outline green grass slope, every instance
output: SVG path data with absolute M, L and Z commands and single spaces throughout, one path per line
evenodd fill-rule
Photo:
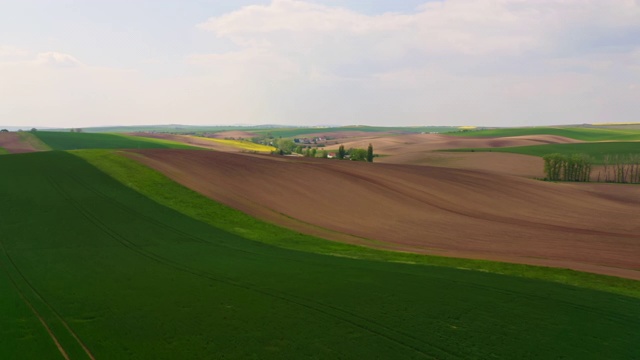
M 623 141 L 640 140 L 640 130 L 630 129 L 585 128 L 571 127 L 528 127 L 524 128 L 505 128 L 455 132 L 447 133 L 447 135 L 474 137 L 504 137 L 534 135 L 555 135 L 585 141 Z
M 39 313 L 71 358 L 127 358 L 131 359 L 272 358 L 404 358 L 446 359 L 523 358 L 638 358 L 637 336 L 640 329 L 640 299 L 546 282 L 458 269 L 359 260 L 292 251 L 245 239 L 166 208 L 114 180 L 83 160 L 61 151 L 1 157 L 0 166 L 8 175 L 0 177 L 0 230 L 1 234 L 0 285 L 4 287 L 0 320 L 23 324 L 21 332 L 10 326 L 0 326 L 0 358 L 10 358 L 18 343 L 38 358 L 60 357 L 49 336 L 41 330 L 34 314 Z M 26 303 L 35 309 L 28 315 Z
M 34 133 L 38 138 L 52 149 L 57 150 L 91 149 L 146 148 L 167 148 L 194 149 L 194 147 L 179 143 L 165 140 L 137 137 L 118 134 L 96 133 L 47 132 L 41 131 Z
M 602 164 L 606 155 L 618 156 L 624 156 L 632 154 L 640 154 L 640 142 L 591 142 L 587 143 L 559 144 L 553 144 L 526 146 L 497 148 L 454 149 L 445 151 L 464 152 L 499 152 L 514 153 L 541 157 L 548 154 L 558 153 L 565 154 L 587 154 L 593 158 L 595 164 Z
M 4 148 L 0 147 L 0 155 L 9 154 L 9 151 Z

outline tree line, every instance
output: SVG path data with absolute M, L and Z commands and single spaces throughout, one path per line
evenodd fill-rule
M 314 157 L 328 158 L 330 153 L 326 150 L 320 150 L 315 147 L 309 147 L 305 148 L 299 145 L 297 146 L 291 139 L 279 139 L 273 144 L 278 149 L 272 153 L 283 155 L 296 153 L 308 157 Z M 369 144 L 368 149 L 355 148 L 345 149 L 344 145 L 340 145 L 335 157 L 340 160 L 347 159 L 354 161 L 360 161 L 373 162 L 375 156 L 372 144 Z
M 602 171 L 598 173 L 598 181 L 610 182 L 621 183 L 640 183 L 640 155 L 636 154 L 631 154 L 627 155 L 605 155 L 603 159 L 603 166 Z
M 585 182 L 590 180 L 590 176 L 592 164 L 592 158 L 584 154 L 575 154 L 567 155 L 556 153 L 543 156 L 544 164 L 544 170 L 547 180 L 554 181 L 574 181 Z
M 341 160 L 348 159 L 354 161 L 360 161 L 373 162 L 374 157 L 375 157 L 372 144 L 369 144 L 367 149 L 357 148 L 351 148 L 347 150 L 345 149 L 344 145 L 340 145 L 337 153 L 336 154 L 336 158 Z
M 572 154 L 568 155 L 556 153 L 543 156 L 544 166 L 545 180 L 554 181 L 566 181 L 585 182 L 590 181 L 593 164 L 593 158 L 585 154 Z M 630 154 L 628 155 L 605 155 L 603 158 L 603 166 L 598 171 L 596 182 L 602 182 L 625 183 L 640 183 L 640 155 L 636 154 Z

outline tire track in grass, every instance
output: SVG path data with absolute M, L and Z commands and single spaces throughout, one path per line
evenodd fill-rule
M 136 216 L 139 216 L 160 227 L 194 240 L 199 243 L 223 247 L 242 252 L 254 255 L 263 256 L 264 254 L 245 250 L 225 244 L 217 243 L 213 243 L 210 241 L 193 235 L 159 221 L 105 194 L 98 189 L 74 176 L 70 173 L 66 173 L 66 175 L 89 191 L 95 194 L 126 212 Z M 342 308 L 320 302 L 319 301 L 294 295 L 289 293 L 277 292 L 277 294 L 260 289 L 260 293 L 271 296 L 306 307 L 308 306 L 303 304 L 312 303 L 318 306 L 324 307 L 338 313 L 342 313 L 346 315 L 372 324 L 410 339 L 416 342 L 425 344 L 430 347 L 434 347 L 441 351 L 450 355 L 454 355 L 451 351 L 425 342 L 409 333 L 399 330 L 391 328 L 381 323 Z M 168 261 L 179 266 L 184 267 L 183 271 L 187 271 L 193 275 L 199 276 L 207 278 L 212 275 L 211 273 L 189 267 L 181 263 L 175 262 L 166 258 L 162 257 Z M 244 282 L 247 286 L 233 280 L 227 279 L 235 284 L 249 290 L 253 290 L 257 289 L 257 285 Z M 301 261 L 296 259 L 286 258 L 289 260 L 296 261 Z M 100 222 L 99 217 L 94 217 Z M 130 242 L 134 246 L 139 247 Z M 153 256 L 158 256 L 152 253 Z
M 28 287 L 36 296 L 55 316 L 69 333 L 73 337 L 84 352 L 91 360 L 95 360 L 95 358 L 87 347 L 70 327 L 60 314 L 42 295 L 31 283 L 14 262 L 13 260 L 6 251 L 3 245 L 3 251 L 4 253 L 12 264 L 17 273 L 18 273 Z
M 67 172 L 66 175 L 84 188 L 121 209 L 133 215 L 143 218 L 153 224 L 167 230 L 186 237 L 200 243 L 228 248 L 237 251 L 254 255 L 262 256 L 263 254 L 255 252 L 251 252 L 224 244 L 216 243 L 198 237 L 166 224 L 128 206 L 112 197 L 105 194 L 96 188 L 84 182 L 77 177 Z M 306 298 L 287 293 L 278 292 L 278 294 L 274 294 L 264 290 L 260 290 L 260 293 L 271 296 L 306 307 L 303 303 L 313 303 L 319 306 L 325 307 L 339 313 L 343 313 L 347 315 L 365 322 L 368 322 L 416 341 L 422 343 L 423 341 L 406 332 L 394 329 L 370 319 L 356 314 L 345 309 L 330 305 Z M 181 271 L 186 271 L 194 275 L 207 278 L 211 273 L 186 266 L 183 264 L 161 257 L 161 258 L 179 266 L 184 267 Z M 248 285 L 242 287 L 246 289 L 257 289 L 256 285 L 245 282 L 243 283 Z M 430 344 L 426 344 L 445 352 L 451 353 L 444 349 Z M 145 253 L 156 256 L 158 255 L 145 251 Z M 235 284 L 234 280 L 229 279 L 227 280 L 233 282 L 237 287 L 239 283 Z M 93 216 L 96 220 L 101 222 L 98 217 Z M 134 246 L 139 249 L 139 247 L 129 241 Z M 286 258 L 290 260 L 300 261 L 294 259 Z M 117 235 L 123 238 L 125 237 L 119 234 Z M 290 299 L 296 299 L 295 301 Z
M 219 242 L 214 243 L 210 241 L 188 233 L 176 228 L 147 215 L 142 212 L 128 206 L 110 196 L 109 196 L 92 186 L 87 184 L 78 178 L 70 174 L 66 174 L 72 179 L 89 191 L 93 193 L 117 207 L 137 217 L 139 217 L 160 228 L 162 228 L 198 243 L 222 247 L 249 254 L 257 255 L 261 255 L 261 254 L 225 244 L 217 243 Z
M 40 313 L 36 310 L 32 303 L 28 300 L 26 296 L 22 291 L 4 264 L 0 263 L 2 266 L 3 271 L 4 271 L 15 289 L 22 300 L 38 319 L 64 359 L 70 360 L 66 350 L 64 348 Z M 15 270 L 17 270 L 16 266 L 6 250 L 1 240 L 0 242 L 0 246 L 4 255 L 9 261 L 11 263 Z
M 391 328 L 385 325 L 346 310 L 289 294 L 278 292 L 274 293 L 260 288 L 256 285 L 231 279 L 193 268 L 146 250 L 132 242 L 122 235 L 112 229 L 73 198 L 52 178 L 48 177 L 52 187 L 84 217 L 100 230 L 129 250 L 158 263 L 195 276 L 232 286 L 290 303 L 341 321 L 414 351 L 427 358 L 436 359 L 442 356 L 460 358 L 460 355 L 454 353 L 447 349 L 426 342 L 402 331 Z M 441 354 L 435 356 L 430 354 L 421 349 L 420 345 L 431 349 Z M 400 339 L 388 334 L 393 332 Z
M 44 297 L 26 277 L 15 263 L 6 250 L 3 243 L 0 242 L 4 254 L 12 265 L 14 269 L 22 279 L 24 283 L 44 305 L 57 319 L 75 340 L 89 359 L 94 360 L 96 359 L 88 348 L 81 340 L 59 313 Z M 17 290 L 21 292 L 29 306 L 33 307 L 32 303 L 30 303 L 22 291 Z M 49 326 L 43 324 L 46 328 L 50 330 Z M 12 278 L 13 285 L 17 285 Z M 55 339 L 56 344 L 61 344 Z M 64 354 L 68 354 L 66 350 Z

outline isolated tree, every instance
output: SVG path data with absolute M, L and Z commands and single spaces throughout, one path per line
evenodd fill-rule
M 346 154 L 346 152 L 344 146 L 345 145 L 340 145 L 338 150 L 337 157 L 339 159 L 344 159 Z
M 8 132 L 8 130 L 6 129 L 1 129 L 0 132 Z
M 316 148 L 312 148 L 310 154 L 311 157 L 315 158 L 317 155 L 317 150 Z
M 373 151 L 373 147 L 371 143 L 370 143 L 368 147 L 367 152 L 366 158 L 367 162 L 373 162 L 374 155 Z
M 290 154 L 295 150 L 296 146 L 293 140 L 280 138 L 276 142 L 276 147 L 280 150 L 285 154 Z

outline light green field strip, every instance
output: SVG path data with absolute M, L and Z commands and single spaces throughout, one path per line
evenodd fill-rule
M 0 148 L 0 155 L 9 154 L 9 151 L 1 147 Z
M 35 149 L 39 151 L 48 151 L 53 150 L 49 146 L 39 139 L 34 133 L 26 132 L 19 132 L 19 137 L 22 142 L 25 142 L 29 144 Z
M 489 261 L 452 258 L 386 251 L 330 241 L 302 234 L 267 223 L 213 201 L 169 179 L 160 173 L 113 151 L 97 150 L 71 152 L 86 160 L 115 179 L 155 201 L 196 219 L 246 238 L 289 249 L 353 258 L 373 260 L 449 267 L 495 273 L 549 281 L 640 298 L 640 281 L 568 270 Z

